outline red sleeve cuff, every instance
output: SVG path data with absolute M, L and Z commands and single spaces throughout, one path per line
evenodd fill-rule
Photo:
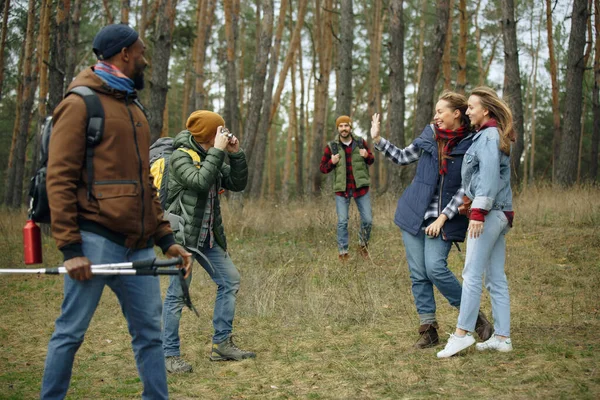
M 470 220 L 473 220 L 483 222 L 485 221 L 485 217 L 488 213 L 488 211 L 483 209 L 476 208 L 472 208 L 469 217 Z

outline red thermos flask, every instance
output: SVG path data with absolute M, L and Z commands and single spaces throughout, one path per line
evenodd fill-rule
M 23 233 L 24 255 L 25 264 L 38 264 L 42 263 L 42 255 L 41 236 L 41 232 L 39 226 L 32 220 L 27 220 L 26 224 L 23 229 Z

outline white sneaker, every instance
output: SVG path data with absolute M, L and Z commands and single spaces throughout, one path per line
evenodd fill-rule
M 443 350 L 437 353 L 437 358 L 448 358 L 469 347 L 475 343 L 475 338 L 468 332 L 464 337 L 460 337 L 453 334 L 451 334 L 445 347 Z
M 496 350 L 500 352 L 509 352 L 513 350 L 511 339 L 509 338 L 503 341 L 498 339 L 496 335 L 492 335 L 492 337 L 486 341 L 481 343 L 476 343 L 476 349 L 480 351 L 489 350 Z

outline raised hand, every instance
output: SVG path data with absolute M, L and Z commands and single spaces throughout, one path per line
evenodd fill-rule
M 380 114 L 376 113 L 374 113 L 372 117 L 370 134 L 372 139 L 375 143 L 377 143 L 381 140 L 380 133 Z

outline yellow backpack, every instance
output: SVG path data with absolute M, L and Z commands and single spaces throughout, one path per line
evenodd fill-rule
M 173 138 L 165 137 L 157 140 L 150 148 L 150 172 L 153 178 L 153 182 L 157 190 L 161 205 L 164 209 L 166 204 L 168 192 L 169 159 L 173 152 Z M 200 169 L 201 159 L 199 154 L 193 150 L 188 148 L 179 148 L 174 151 L 182 151 L 190 155 L 196 167 Z

